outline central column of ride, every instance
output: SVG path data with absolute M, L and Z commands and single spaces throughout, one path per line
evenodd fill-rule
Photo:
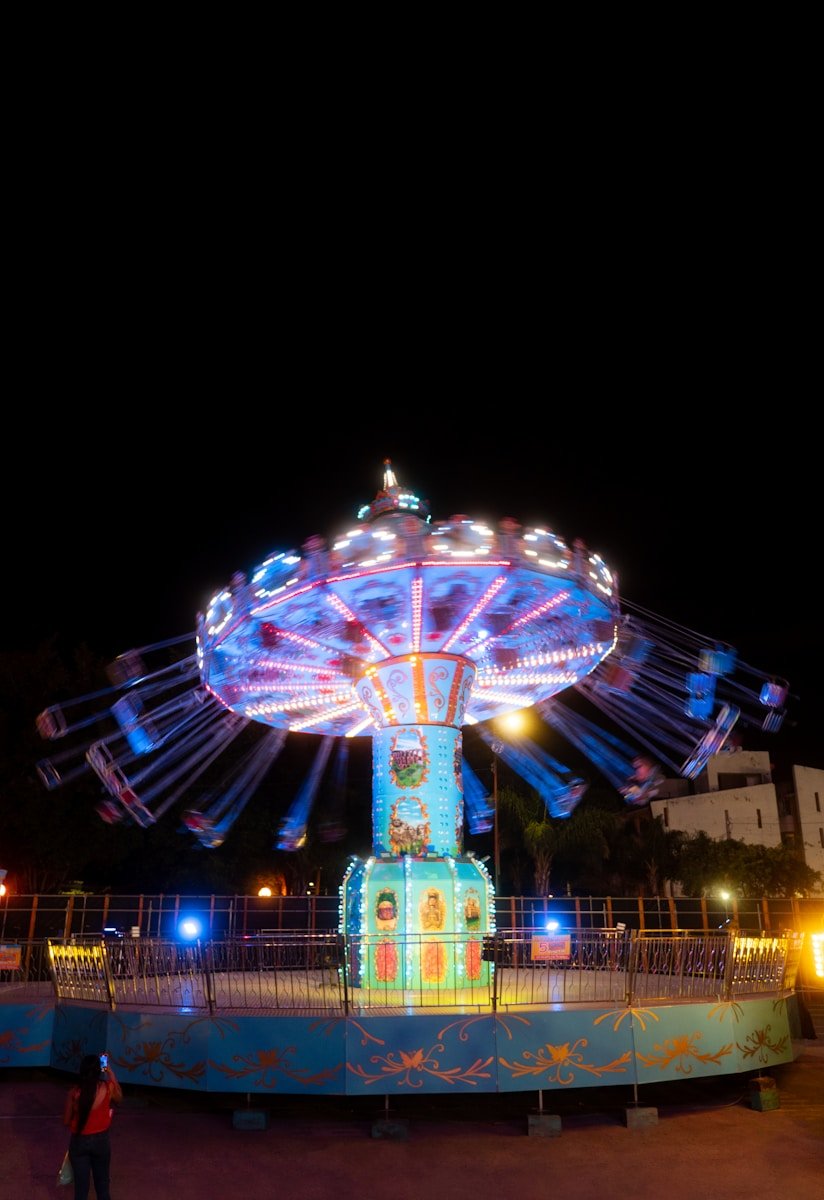
M 352 862 L 343 884 L 343 921 L 355 951 L 350 977 L 353 985 L 410 991 L 460 988 L 485 983 L 488 966 L 482 959 L 483 934 L 488 931 L 492 884 L 483 865 L 463 854 L 462 726 L 475 674 L 474 664 L 461 656 L 433 653 L 412 653 L 371 665 L 356 683 L 357 694 L 379 730 L 373 737 L 373 851 L 370 860 Z

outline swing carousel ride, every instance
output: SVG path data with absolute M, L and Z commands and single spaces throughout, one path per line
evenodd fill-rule
M 307 777 L 279 828 L 278 848 L 293 850 L 304 844 L 311 807 L 336 744 L 333 770 L 342 778 L 350 738 L 372 738 L 372 853 L 367 859 L 352 859 L 341 886 L 342 931 L 375 935 L 373 950 L 354 966 L 353 984 L 415 978 L 432 987 L 482 978 L 481 935 L 494 929 L 494 884 L 483 862 L 463 850 L 464 821 L 475 834 L 491 828 L 489 797 L 462 753 L 462 727 L 475 725 L 482 739 L 541 795 L 552 818 L 567 818 L 586 792 L 587 782 L 528 738 L 502 742 L 492 723 L 505 714 L 532 706 L 549 726 L 588 758 L 631 806 L 644 806 L 655 796 L 665 769 L 692 780 L 738 727 L 775 732 L 782 724 L 788 686 L 745 666 L 732 649 L 619 600 L 616 577 L 603 560 L 577 540 L 571 547 L 548 528 L 525 529 L 509 518 L 495 528 L 462 515 L 432 522 L 428 503 L 400 485 L 387 459 L 381 491 L 358 514 L 357 524 L 329 543 L 313 535 L 299 552 L 273 552 L 248 576 L 237 573 L 197 619 L 196 633 L 124 654 L 110 666 L 110 688 L 45 710 L 37 720 L 41 736 L 75 743 L 37 764 L 42 781 L 50 789 L 91 769 L 102 784 L 101 819 L 149 825 L 179 805 L 185 828 L 206 848 L 220 845 L 274 763 L 288 734 L 316 734 L 319 748 Z M 560 698 L 572 689 L 632 740 L 606 730 Z M 438 935 L 466 934 L 458 957 L 440 953 Z M 239 753 L 237 739 L 253 723 L 264 728 L 250 749 Z

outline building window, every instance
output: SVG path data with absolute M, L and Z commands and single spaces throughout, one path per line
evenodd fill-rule
M 757 824 L 759 829 L 763 827 L 761 810 L 757 808 Z
M 821 813 L 821 806 L 819 792 L 814 792 L 815 798 L 816 811 Z

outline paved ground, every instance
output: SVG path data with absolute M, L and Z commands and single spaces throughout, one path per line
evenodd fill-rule
M 561 1133 L 553 1138 L 528 1135 L 528 1118 L 538 1100 L 536 1095 L 408 1097 L 388 1116 L 391 1124 L 407 1134 L 406 1139 L 374 1137 L 374 1121 L 382 1117 L 381 1098 L 312 1100 L 276 1095 L 252 1102 L 266 1113 L 266 1129 L 234 1129 L 232 1115 L 237 1099 L 128 1087 L 113 1126 L 112 1200 L 274 1200 L 283 1196 L 309 1200 L 475 1200 L 479 1194 L 501 1200 L 600 1200 L 626 1196 L 638 1200 L 749 1200 L 762 1195 L 787 1195 L 796 1200 L 821 1200 L 824 1193 L 824 1041 L 802 1042 L 797 1060 L 774 1069 L 780 1107 L 758 1112 L 750 1103 L 749 1074 L 639 1089 L 640 1106 L 657 1109 L 657 1123 L 632 1129 L 625 1124 L 633 1093 L 620 1088 L 580 1089 L 548 1102 L 544 1112 L 561 1115 Z M 68 1139 L 59 1118 L 70 1079 L 50 1070 L 0 1071 L 0 1200 L 71 1199 L 72 1190 L 55 1187 L 56 1171 Z

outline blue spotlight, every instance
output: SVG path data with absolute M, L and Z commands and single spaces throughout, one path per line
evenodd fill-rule
M 180 922 L 178 926 L 178 935 L 181 940 L 186 941 L 195 941 L 200 935 L 202 926 L 200 921 L 191 917 L 185 917 Z

